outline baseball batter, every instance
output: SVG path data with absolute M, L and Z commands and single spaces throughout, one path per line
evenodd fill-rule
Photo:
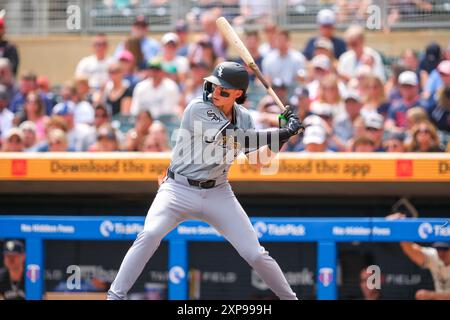
M 249 81 L 247 71 L 242 65 L 232 62 L 223 62 L 216 66 L 212 74 L 205 79 L 203 97 L 199 97 L 190 102 L 185 110 L 167 175 L 160 187 L 146 217 L 143 231 L 139 234 L 123 260 L 118 273 L 108 293 L 108 300 L 126 299 L 127 294 L 158 247 L 164 236 L 184 220 L 200 220 L 208 223 L 224 236 L 280 299 L 297 299 L 296 295 L 290 287 L 277 263 L 260 244 L 257 236 L 247 215 L 236 198 L 226 178 L 231 164 L 239 152 L 249 153 L 254 151 L 259 152 L 269 149 L 276 152 L 290 137 L 299 133 L 303 128 L 297 116 L 288 109 L 282 115 L 287 121 L 285 127 L 272 131 L 256 131 L 251 117 L 245 108 L 240 105 L 245 101 Z

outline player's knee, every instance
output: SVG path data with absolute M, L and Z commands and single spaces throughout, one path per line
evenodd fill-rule
M 141 241 L 145 243 L 160 243 L 161 241 L 161 237 L 158 233 L 153 230 L 144 230 L 138 234 L 138 241 Z
M 249 265 L 253 266 L 257 264 L 261 261 L 263 261 L 266 257 L 267 259 L 267 252 L 264 250 L 249 250 L 246 252 L 244 252 L 243 257 L 247 262 Z

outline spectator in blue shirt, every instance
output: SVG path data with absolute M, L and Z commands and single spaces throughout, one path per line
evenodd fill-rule
M 388 112 L 388 119 L 386 122 L 386 129 L 397 131 L 402 131 L 407 127 L 406 115 L 406 111 L 414 107 L 423 107 L 423 103 L 420 99 L 418 87 L 418 81 L 416 73 L 412 71 L 405 71 L 399 75 L 399 83 L 401 99 L 392 102 L 390 110 Z
M 312 60 L 315 48 L 315 43 L 317 39 L 322 37 L 329 39 L 333 43 L 334 53 L 335 58 L 338 59 L 343 53 L 347 51 L 346 44 L 344 40 L 338 37 L 334 36 L 336 20 L 335 14 L 332 10 L 328 9 L 323 9 L 318 12 L 317 18 L 317 23 L 319 27 L 319 36 L 316 36 L 308 40 L 307 44 L 304 50 L 304 54 L 307 59 Z
M 151 38 L 146 37 L 149 31 L 148 22 L 144 16 L 138 16 L 132 26 L 131 32 L 131 36 L 140 39 L 141 46 L 141 50 L 143 54 L 146 62 L 159 54 L 160 46 L 159 42 Z M 124 49 L 124 44 L 123 42 L 118 45 L 116 49 L 114 56 L 118 59 L 121 53 Z

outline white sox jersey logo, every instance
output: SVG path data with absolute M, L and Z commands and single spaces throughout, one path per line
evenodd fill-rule
M 211 119 L 211 121 L 221 122 L 222 121 L 212 110 L 208 110 L 207 113 L 208 117 L 212 118 Z

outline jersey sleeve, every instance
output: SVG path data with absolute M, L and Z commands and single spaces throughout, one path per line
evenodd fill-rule
M 422 247 L 421 250 L 425 257 L 425 259 L 424 263 L 422 267 L 427 269 L 434 270 L 438 268 L 440 263 L 440 261 L 436 249 L 428 247 Z

